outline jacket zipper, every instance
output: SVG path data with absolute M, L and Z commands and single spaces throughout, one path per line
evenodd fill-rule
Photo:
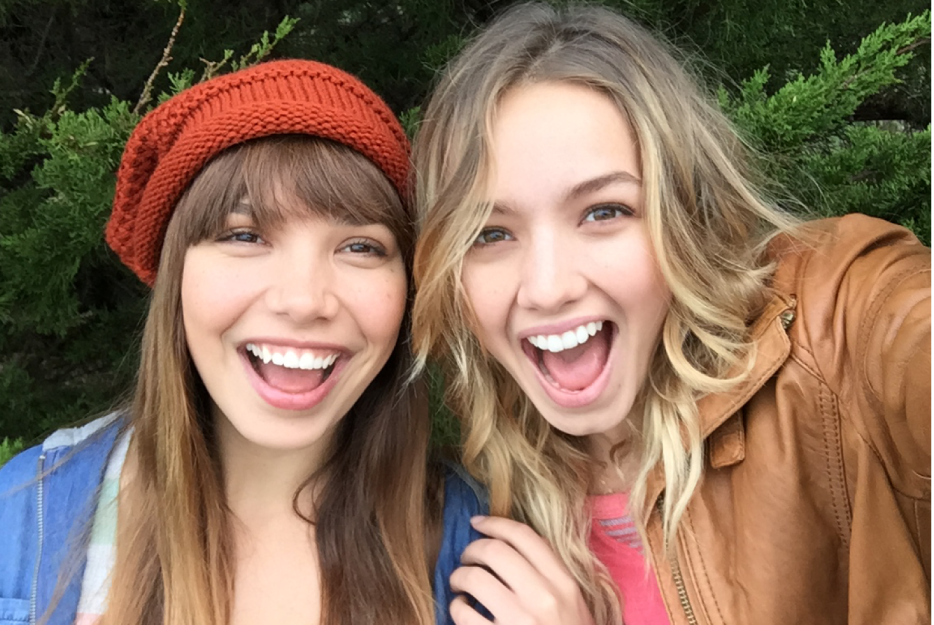
M 35 625 L 37 621 L 37 598 L 40 567 L 44 542 L 44 492 L 43 475 L 45 454 L 44 452 L 39 456 L 38 463 L 37 502 L 37 520 L 38 530 L 37 553 L 30 602 L 30 624 Z
M 669 561 L 672 571 L 672 575 L 680 603 L 689 625 L 697 625 L 697 621 L 688 596 L 681 569 L 675 551 L 669 555 Z M 657 505 L 660 516 L 663 511 L 663 498 L 660 498 Z

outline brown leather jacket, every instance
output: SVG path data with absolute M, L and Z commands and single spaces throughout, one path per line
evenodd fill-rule
M 656 507 L 647 528 L 652 563 L 673 624 L 838 624 L 861 625 L 930 623 L 931 545 L 931 302 L 931 253 L 906 230 L 861 215 L 814 222 L 816 236 L 808 246 L 782 239 L 773 246 L 780 261 L 774 281 L 775 297 L 753 327 L 759 352 L 749 380 L 731 393 L 707 396 L 698 405 L 706 443 L 706 472 L 683 517 L 674 560 L 663 552 L 660 520 Z M 663 495 L 663 480 L 657 471 L 648 484 L 653 502 Z

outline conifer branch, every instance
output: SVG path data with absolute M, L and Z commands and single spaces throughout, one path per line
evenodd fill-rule
M 176 38 L 185 17 L 185 6 L 183 5 L 180 10 L 179 16 L 167 42 L 161 58 L 146 82 L 139 100 L 136 104 L 133 110 L 133 114 L 140 114 L 144 106 L 150 102 L 153 83 L 162 68 L 166 67 L 171 59 L 171 51 L 174 46 Z

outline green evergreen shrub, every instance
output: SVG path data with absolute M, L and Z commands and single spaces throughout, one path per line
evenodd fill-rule
M 114 175 L 123 145 L 148 104 L 148 94 L 134 102 L 112 96 L 107 103 L 74 110 L 67 103 L 88 66 L 82 66 L 66 84 L 55 82 L 51 106 L 40 115 L 17 110 L 15 127 L 0 133 L 0 436 L 15 439 L 0 444 L 0 458 L 56 427 L 108 409 L 129 388 L 136 365 L 136 346 L 148 293 L 104 245 L 102 234 L 114 188 Z M 930 13 L 897 24 L 883 25 L 840 61 L 828 44 L 810 75 L 783 70 L 784 86 L 764 68 L 735 88 L 719 90 L 720 103 L 760 153 L 762 167 L 816 216 L 862 211 L 907 225 L 930 243 L 930 126 L 921 129 L 904 122 L 864 122 L 853 119 L 859 106 L 898 83 L 907 63 L 930 38 Z M 289 20 L 235 63 L 233 52 L 223 52 L 222 59 L 199 68 L 185 67 L 161 74 L 168 86 L 155 102 L 205 76 L 264 57 L 296 24 Z M 428 31 L 411 24 L 425 44 L 420 53 L 423 62 L 435 68 L 456 51 L 462 38 L 443 30 L 431 44 Z M 289 51 L 298 57 L 304 48 L 312 58 L 329 58 L 319 53 L 307 22 L 301 39 L 290 42 Z M 455 441 L 456 429 L 448 414 L 438 408 L 437 441 Z M 345 16 L 341 27 L 365 28 L 371 10 L 363 8 Z M 417 127 L 417 108 L 401 116 L 410 133 Z M 441 382 L 435 378 L 430 388 L 437 407 Z M 152 90 L 157 71 L 141 90 L 145 95 Z M 170 45 L 158 69 L 168 62 Z

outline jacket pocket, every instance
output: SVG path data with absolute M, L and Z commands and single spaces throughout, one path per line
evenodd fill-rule
M 29 601 L 26 599 L 13 599 L 0 597 L 0 625 L 19 625 L 29 622 Z

